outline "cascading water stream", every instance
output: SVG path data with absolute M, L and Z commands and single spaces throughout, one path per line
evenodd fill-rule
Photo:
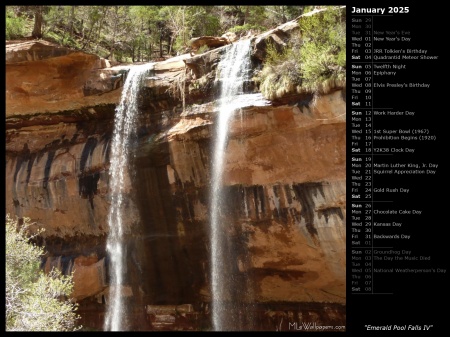
M 129 164 L 131 144 L 136 128 L 136 123 L 138 112 L 138 99 L 143 80 L 148 71 L 153 68 L 154 63 L 150 63 L 131 67 L 124 84 L 120 102 L 116 109 L 114 129 L 110 152 L 109 182 L 111 199 L 108 217 L 109 232 L 106 247 L 107 254 L 110 260 L 109 271 L 110 285 L 108 305 L 104 326 L 104 331 L 120 331 L 124 329 L 124 323 L 125 311 L 122 293 L 125 279 L 126 257 L 124 251 L 125 246 L 124 239 L 124 224 L 126 200 L 125 189 L 129 172 Z
M 218 66 L 218 72 L 222 86 L 219 104 L 219 116 L 216 124 L 212 171 L 211 212 L 211 235 L 210 239 L 211 251 L 211 266 L 212 308 L 212 323 L 215 331 L 220 331 L 233 329 L 231 317 L 227 317 L 227 311 L 224 304 L 229 300 L 229 288 L 237 285 L 233 283 L 233 275 L 228 275 L 230 268 L 225 265 L 231 260 L 236 260 L 235 256 L 230 256 L 230 251 L 226 245 L 226 230 L 227 224 L 223 222 L 222 213 L 224 205 L 223 176 L 229 122 L 235 110 L 239 108 L 236 97 L 243 93 L 244 82 L 247 78 L 250 64 L 250 40 L 243 40 L 228 47 Z

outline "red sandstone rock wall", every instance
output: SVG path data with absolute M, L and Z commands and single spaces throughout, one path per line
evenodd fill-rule
M 257 106 L 249 104 L 232 121 L 230 138 L 227 148 L 224 181 L 229 194 L 230 245 L 240 253 L 234 267 L 251 280 L 254 297 L 260 302 L 325 302 L 345 304 L 345 152 L 345 88 L 334 88 L 330 93 L 315 100 L 306 96 L 290 97 L 290 104 L 275 105 L 270 102 Z M 6 82 L 6 211 L 14 215 L 30 217 L 37 225 L 46 229 L 43 241 L 52 256 L 67 256 L 75 261 L 79 255 L 104 257 L 104 245 L 107 232 L 109 147 L 113 126 L 114 108 L 120 97 L 123 66 L 111 68 L 96 56 L 59 50 L 56 46 L 27 44 L 20 53 L 20 46 L 11 45 L 7 51 Z M 211 140 L 216 112 L 211 72 L 203 73 L 198 69 L 211 69 L 221 54 L 214 50 L 207 54 L 161 62 L 148 82 L 142 104 L 141 124 L 132 177 L 129 182 L 129 195 L 126 225 L 129 279 L 132 295 L 139 298 L 139 303 L 191 303 L 209 301 L 208 250 L 208 197 L 210 182 Z M 186 69 L 186 108 L 183 112 L 180 99 L 168 93 L 167 89 Z M 99 295 L 103 289 L 97 284 L 93 287 L 87 277 L 76 277 L 78 298 Z M 192 83 L 200 83 L 203 91 Z

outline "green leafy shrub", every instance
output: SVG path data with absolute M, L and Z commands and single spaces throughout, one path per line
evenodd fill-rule
M 301 83 L 301 73 L 298 64 L 297 56 L 295 55 L 296 49 L 292 47 L 292 41 L 290 46 L 287 46 L 280 51 L 279 52 L 274 43 L 269 41 L 266 46 L 266 54 L 265 65 L 256 78 L 261 81 L 260 90 L 266 98 L 273 99 L 277 97 L 281 97 L 290 92 L 296 92 Z
M 335 86 L 342 86 L 345 82 L 346 53 L 345 20 L 345 11 L 338 8 L 329 8 L 328 10 L 309 16 L 302 16 L 299 20 L 299 32 L 292 35 L 288 44 L 279 51 L 273 43 L 267 42 L 266 57 L 263 68 L 255 78 L 260 84 L 260 89 L 264 96 L 269 99 L 278 98 L 290 93 L 312 92 L 316 94 L 325 93 Z
M 230 27 L 230 31 L 237 34 L 238 35 L 242 35 L 246 33 L 251 30 L 252 30 L 256 32 L 260 32 L 264 30 L 264 27 L 254 24 L 246 23 L 243 25 L 238 25 L 231 28 Z
M 79 317 L 75 312 L 77 305 L 67 298 L 73 291 L 72 275 L 62 275 L 60 271 L 54 268 L 48 275 L 39 269 L 40 258 L 44 253 L 44 248 L 32 243 L 32 239 L 43 231 L 37 231 L 34 235 L 30 234 L 31 225 L 29 218 L 24 218 L 21 226 L 7 214 L 6 219 L 6 247 L 5 272 L 6 294 L 5 298 L 6 314 L 6 331 L 74 331 L 80 329 L 75 323 Z
M 196 54 L 202 54 L 210 49 L 209 48 L 206 44 L 201 46 L 197 49 Z
M 26 20 L 21 17 L 15 16 L 13 12 L 8 10 L 6 14 L 6 38 L 7 40 L 20 38 L 24 36 L 25 32 Z
M 313 91 L 326 91 L 327 81 L 345 81 L 346 52 L 346 38 L 345 11 L 335 8 L 331 8 L 318 14 L 302 18 L 299 24 L 303 40 L 300 52 L 300 59 L 303 77 L 303 85 Z

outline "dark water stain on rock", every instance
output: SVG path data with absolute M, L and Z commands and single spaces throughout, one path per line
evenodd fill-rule
M 22 150 L 19 153 L 16 160 L 16 165 L 14 174 L 13 179 L 14 182 L 16 182 L 18 173 L 20 170 L 23 163 L 30 160 L 30 151 L 27 143 L 25 143 Z
M 318 234 L 317 230 L 314 225 L 314 220 L 315 204 L 313 196 L 316 196 L 319 191 L 323 197 L 325 197 L 323 189 L 322 183 L 314 182 L 309 183 L 293 184 L 293 189 L 295 193 L 296 197 L 299 201 L 302 207 L 300 215 L 305 221 L 306 228 L 311 236 L 317 236 Z
M 55 156 L 55 150 L 52 150 L 48 152 L 48 155 L 44 170 L 43 188 L 46 189 L 47 189 L 49 177 L 50 177 L 51 166 L 54 158 Z
M 91 156 L 97 145 L 98 141 L 95 137 L 91 137 L 89 138 L 88 138 L 83 149 L 80 160 L 80 172 L 83 173 L 85 169 L 87 160 L 89 156 Z
M 95 194 L 97 194 L 97 186 L 100 176 L 100 172 L 89 172 L 89 168 L 86 168 L 86 165 L 90 156 L 91 156 L 95 149 L 99 141 L 94 137 L 87 138 L 87 140 L 82 152 L 80 160 L 80 175 L 78 179 L 79 187 L 79 193 L 82 198 L 88 198 L 90 202 L 91 208 L 94 209 L 94 205 L 93 200 Z
M 17 176 L 22 166 L 26 161 L 27 163 L 27 167 L 26 184 L 30 183 L 29 182 L 34 161 L 36 157 L 36 153 L 31 153 L 28 147 L 28 143 L 25 143 L 23 149 L 19 153 L 16 160 L 16 165 L 13 180 L 15 183 L 17 180 Z
M 328 207 L 330 208 L 323 209 L 318 211 L 319 218 L 321 215 L 325 216 L 325 221 L 328 223 L 329 218 L 334 214 L 338 215 L 341 220 L 345 219 L 344 218 L 344 216 L 340 207 Z
M 100 172 L 93 172 L 95 173 L 84 174 L 79 177 L 79 193 L 82 198 L 86 198 L 89 199 L 90 205 L 92 209 L 94 209 L 94 205 L 93 200 L 94 196 L 98 191 L 97 187 L 100 176 Z

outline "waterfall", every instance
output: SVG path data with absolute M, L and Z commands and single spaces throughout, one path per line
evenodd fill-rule
M 104 331 L 119 331 L 124 329 L 124 323 L 125 311 L 122 291 L 125 284 L 126 262 L 124 235 L 124 220 L 126 216 L 126 193 L 125 189 L 128 184 L 130 151 L 133 138 L 135 134 L 138 111 L 138 100 L 140 89 L 148 71 L 153 68 L 153 63 L 130 67 L 123 89 L 120 102 L 116 109 L 113 137 L 110 150 L 109 182 L 111 199 L 108 217 L 109 232 L 106 247 L 106 251 L 110 260 L 109 271 L 110 286 L 107 306 L 107 311 L 104 326 Z
M 235 329 L 235 317 L 231 317 L 226 304 L 233 300 L 229 290 L 237 286 L 232 270 L 228 264 L 236 263 L 237 256 L 233 256 L 233 251 L 227 244 L 227 233 L 232 229 L 232 224 L 225 223 L 222 219 L 225 199 L 223 188 L 223 173 L 229 122 L 234 113 L 239 107 L 237 96 L 243 93 L 243 86 L 250 68 L 250 40 L 244 40 L 227 47 L 225 53 L 222 57 L 217 70 L 221 83 L 221 93 L 219 103 L 219 115 L 216 123 L 212 170 L 211 195 L 211 230 L 210 234 L 211 256 L 211 266 L 212 318 L 213 327 L 215 331 L 231 330 Z

